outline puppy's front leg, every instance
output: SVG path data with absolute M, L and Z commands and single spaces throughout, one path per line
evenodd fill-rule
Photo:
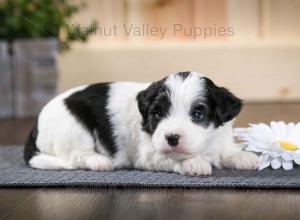
M 142 169 L 159 171 L 174 172 L 179 173 L 183 175 L 190 175 L 194 176 L 203 175 L 210 175 L 212 172 L 212 167 L 210 163 L 204 157 L 200 156 L 196 156 L 192 158 L 186 159 L 181 161 L 175 160 L 159 153 L 153 152 L 148 152 L 146 153 L 144 152 L 135 164 L 135 168 L 139 168 Z
M 225 147 L 221 154 L 221 160 L 222 166 L 226 167 L 227 168 L 245 170 L 254 170 L 258 168 L 259 159 L 258 156 L 251 152 L 247 152 L 242 150 L 237 144 L 233 143 L 232 144 Z
M 143 152 L 136 162 L 134 166 L 136 168 L 148 170 L 160 171 L 173 172 L 178 172 L 179 168 L 181 167 L 181 163 L 177 161 L 167 157 L 161 154 L 154 152 Z
M 184 175 L 196 176 L 203 175 L 211 175 L 212 171 L 212 167 L 210 163 L 203 157 L 202 156 L 198 156 L 180 161 L 175 160 L 171 159 L 159 154 L 155 154 L 150 160 L 145 161 L 144 165 L 145 165 L 147 169 L 159 171 L 175 172 Z
M 196 156 L 196 157 L 188 159 L 185 160 L 181 162 L 181 166 L 179 166 L 175 167 L 177 168 L 176 172 L 178 172 L 184 175 L 196 176 L 205 175 L 211 175 L 212 173 L 212 167 L 211 165 L 204 157 L 200 156 Z

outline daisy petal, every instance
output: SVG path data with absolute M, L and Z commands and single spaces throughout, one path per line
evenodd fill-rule
M 279 169 L 281 166 L 281 159 L 277 158 L 273 158 L 275 159 L 272 159 L 271 163 L 271 167 L 274 169 Z
M 278 152 L 272 151 L 274 152 L 271 152 L 269 153 L 271 157 L 275 158 L 280 156 L 280 153 Z
M 289 142 L 293 142 L 294 138 L 293 136 L 294 134 L 295 128 L 295 124 L 293 123 L 289 123 L 288 125 L 287 123 L 286 129 L 286 133 L 285 131 L 286 138 Z
M 294 158 L 296 155 L 296 157 L 300 157 L 300 150 L 298 150 L 294 152 L 293 154 Z
M 281 156 L 282 156 L 283 160 L 288 161 L 292 161 L 293 159 L 293 158 L 289 153 L 285 152 L 283 152 Z
M 291 161 L 282 161 L 282 166 L 284 170 L 289 170 L 293 169 L 293 162 Z
M 270 125 L 271 125 L 271 128 L 275 137 L 280 138 L 282 138 L 281 130 L 279 124 L 280 123 L 274 122 L 272 121 Z
M 260 162 L 258 170 L 260 170 L 264 169 L 269 166 L 270 166 L 271 162 L 271 158 L 272 159 L 269 155 L 264 155 L 260 157 Z
M 299 165 L 300 165 L 300 158 L 298 157 L 294 157 L 294 159 L 293 159 L 296 164 Z
M 261 152 L 262 150 L 254 146 L 248 146 L 244 148 L 246 149 L 244 150 L 255 152 Z

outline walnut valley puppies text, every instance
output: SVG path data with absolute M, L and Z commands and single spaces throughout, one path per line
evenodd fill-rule
M 103 26 L 99 25 L 96 27 L 94 27 L 92 33 L 99 36 L 109 38 L 115 38 L 124 35 L 130 38 L 156 38 L 162 40 L 168 36 L 176 37 L 183 36 L 190 38 L 197 39 L 206 39 L 214 37 L 232 37 L 235 35 L 235 31 L 233 27 L 227 26 L 219 26 L 215 25 L 209 26 L 186 26 L 182 24 L 175 24 L 168 26 L 156 26 L 148 24 L 142 24 L 138 25 L 134 24 L 123 24 L 121 25 Z M 68 26 L 68 31 L 73 33 L 77 30 L 74 25 Z M 92 27 L 80 26 L 80 31 L 87 31 Z

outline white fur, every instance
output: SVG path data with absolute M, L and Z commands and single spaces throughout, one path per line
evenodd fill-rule
M 86 86 L 79 87 L 68 91 L 56 97 L 45 106 L 40 114 L 38 121 L 38 130 L 37 147 L 40 153 L 32 158 L 29 163 L 32 167 L 42 169 L 85 169 L 101 171 L 127 167 L 131 167 L 144 169 L 176 172 L 186 175 L 210 175 L 212 171 L 212 165 L 218 168 L 224 167 L 240 169 L 257 169 L 258 158 L 253 154 L 242 151 L 238 145 L 234 143 L 233 134 L 233 120 L 216 129 L 212 125 L 207 128 L 194 124 L 190 119 L 188 114 L 191 103 L 205 92 L 201 86 L 200 76 L 194 73 L 187 80 L 183 81 L 178 77 L 172 74 L 165 83 L 171 88 L 171 97 L 172 107 L 171 116 L 160 122 L 152 137 L 142 130 L 141 125 L 142 118 L 138 109 L 136 99 L 138 92 L 147 88 L 150 84 L 123 82 L 113 83 L 110 91 L 108 105 L 110 120 L 113 125 L 113 132 L 118 149 L 115 157 L 110 157 L 103 146 L 97 140 L 96 145 L 97 152 L 95 152 L 95 143 L 93 137 L 69 111 L 64 104 L 64 99 L 79 90 L 83 90 Z M 185 153 L 171 151 L 165 139 L 165 135 L 169 133 L 178 133 L 182 136 L 177 150 Z

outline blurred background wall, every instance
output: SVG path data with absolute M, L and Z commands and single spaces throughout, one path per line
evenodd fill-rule
M 156 81 L 171 73 L 182 71 L 197 71 L 210 77 L 218 84 L 228 88 L 247 102 L 300 102 L 300 0 L 66 0 L 62 1 L 50 0 L 0 0 L 0 118 L 15 117 L 29 117 L 36 116 L 44 105 L 57 93 L 78 85 L 111 81 Z
M 64 90 L 77 85 L 102 81 L 125 80 L 147 81 L 157 80 L 170 73 L 185 70 L 194 70 L 207 75 L 217 82 L 229 88 L 247 101 L 300 101 L 300 41 L 300 0 L 154 0 L 88 0 L 86 8 L 73 17 L 70 23 L 79 24 L 85 28 L 93 19 L 98 22 L 97 30 L 86 44 L 73 45 L 72 50 L 62 54 L 59 59 L 59 89 Z M 148 32 L 140 33 L 129 32 L 130 27 L 135 30 L 148 28 Z M 150 31 L 156 28 L 166 30 L 165 35 Z

